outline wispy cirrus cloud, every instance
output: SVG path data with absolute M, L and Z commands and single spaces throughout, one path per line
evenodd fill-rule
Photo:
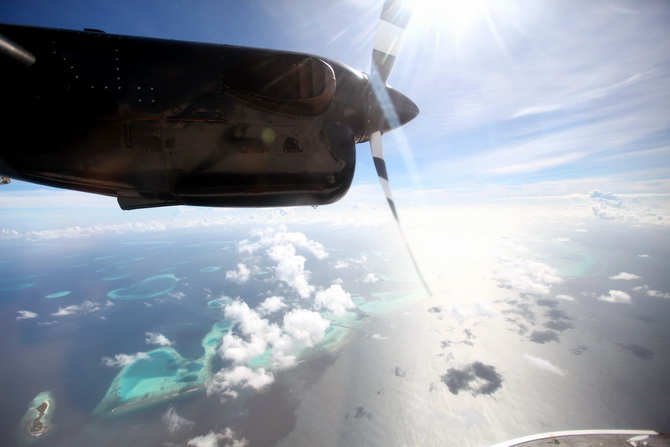
M 195 424 L 195 421 L 192 421 L 180 416 L 177 412 L 174 406 L 170 406 L 166 411 L 161 417 L 161 419 L 165 424 L 168 432 L 173 433 L 184 430 L 191 430 Z
M 108 300 L 104 303 L 95 303 L 91 301 L 87 300 L 82 303 L 78 305 L 72 305 L 64 307 L 59 307 L 58 311 L 51 314 L 54 316 L 66 316 L 78 314 L 86 314 L 99 311 L 107 307 L 115 305 L 110 301 Z
M 528 354 L 524 354 L 523 356 L 525 360 L 526 360 L 534 366 L 542 370 L 550 372 L 562 376 L 566 373 L 560 368 L 556 366 L 549 361 L 545 359 Z
M 124 367 L 129 365 L 140 359 L 148 359 L 150 358 L 148 354 L 144 352 L 140 352 L 133 354 L 116 354 L 112 357 L 102 357 L 101 362 L 104 366 L 113 367 Z

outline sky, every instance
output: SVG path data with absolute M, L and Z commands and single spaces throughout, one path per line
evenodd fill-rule
M 588 200 L 591 191 L 611 192 L 623 197 L 654 198 L 653 206 L 666 203 L 670 193 L 670 133 L 668 123 L 670 104 L 670 54 L 662 44 L 670 39 L 670 5 L 665 1 L 595 1 L 591 2 L 503 0 L 463 2 L 414 1 L 414 13 L 389 83 L 412 99 L 422 109 L 418 119 L 384 137 L 390 179 L 401 214 L 404 206 L 434 207 L 449 204 L 501 203 L 519 199 L 554 199 L 579 196 Z M 113 33 L 271 48 L 310 53 L 337 60 L 368 72 L 374 33 L 382 2 L 371 0 L 323 1 L 267 0 L 243 2 L 195 1 L 12 1 L 0 5 L 0 22 L 71 29 L 94 28 Z M 2 188 L 0 207 L 45 215 L 63 208 L 86 209 L 108 221 L 129 221 L 128 214 L 117 210 L 115 200 L 16 182 Z M 358 145 L 357 170 L 352 190 L 343 201 L 345 207 L 361 203 L 381 205 L 383 199 L 366 144 Z M 172 210 L 132 211 L 132 221 L 148 221 L 185 212 Z M 76 212 L 81 223 L 91 223 L 85 210 Z

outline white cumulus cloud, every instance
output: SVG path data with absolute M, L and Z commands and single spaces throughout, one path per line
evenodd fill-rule
M 303 342 L 308 346 L 312 346 L 319 342 L 324 337 L 326 329 L 330 326 L 330 321 L 322 317 L 319 313 L 303 309 L 295 309 L 284 315 L 283 329 L 294 338 Z
M 308 281 L 309 272 L 305 270 L 305 264 L 306 258 L 296 254 L 295 246 L 288 244 L 284 245 L 275 245 L 269 248 L 267 253 L 270 258 L 277 263 L 274 272 L 276 279 L 284 282 L 296 291 L 301 298 L 308 298 L 314 290 L 314 286 L 310 285 Z
M 523 260 L 519 258 L 503 258 L 499 260 L 500 266 L 495 273 L 495 278 L 500 287 L 507 288 L 526 294 L 545 295 L 549 294 L 553 285 L 563 282 L 556 270 L 548 265 L 539 262 Z
M 369 273 L 363 278 L 362 282 L 365 283 L 375 283 L 381 280 L 380 279 L 380 278 L 373 273 Z
M 237 323 L 239 334 L 231 332 L 224 335 L 218 351 L 220 356 L 237 364 L 247 364 L 254 358 L 262 354 L 270 348 L 274 367 L 291 367 L 295 362 L 295 357 L 289 353 L 295 344 L 293 339 L 276 324 L 272 324 L 266 319 L 262 318 L 259 313 L 249 308 L 245 302 L 235 301 L 224 308 L 224 313 L 227 318 Z
M 620 197 L 610 192 L 603 192 L 595 190 L 588 193 L 592 204 L 591 208 L 595 217 L 606 220 L 613 220 L 631 223 L 643 223 L 667 226 L 670 222 L 670 214 L 667 210 L 652 204 L 648 206 L 633 198 Z
M 285 299 L 280 296 L 272 296 L 265 299 L 262 303 L 257 306 L 257 311 L 262 315 L 271 314 L 280 310 L 286 307 L 286 305 L 283 300 Z
M 148 332 L 145 334 L 147 337 L 145 341 L 148 344 L 153 344 L 161 346 L 172 346 L 173 342 L 164 335 L 159 333 L 153 332 Z
M 237 270 L 226 271 L 225 278 L 239 284 L 243 284 L 247 282 L 251 276 L 251 271 L 246 265 L 242 263 L 237 263 Z
M 209 434 L 198 436 L 187 441 L 187 446 L 196 447 L 244 447 L 248 445 L 248 441 L 244 438 L 240 439 L 235 439 L 235 433 L 230 428 L 226 428 L 221 432 L 210 431 Z M 223 445 L 219 443 L 223 441 Z
M 355 304 L 353 302 L 350 294 L 344 290 L 340 284 L 333 284 L 328 289 L 317 291 L 314 302 L 315 309 L 320 310 L 325 309 L 337 316 L 341 316 L 345 314 L 347 310 L 355 308 Z
M 220 397 L 222 401 L 236 398 L 238 393 L 234 388 L 252 388 L 258 391 L 265 388 L 274 382 L 274 377 L 272 373 L 265 370 L 265 368 L 260 368 L 256 370 L 250 368 L 246 366 L 238 366 L 221 370 L 214 374 L 207 384 L 207 394 L 210 395 L 214 394 Z
M 238 251 L 241 253 L 253 254 L 262 248 L 277 245 L 290 245 L 308 251 L 318 259 L 325 259 L 328 255 L 322 244 L 309 239 L 303 233 L 297 232 L 289 232 L 286 227 L 282 225 L 275 229 L 271 227 L 261 230 L 254 230 L 249 234 L 256 240 L 243 240 L 238 245 Z
M 610 290 L 607 295 L 601 295 L 597 298 L 602 301 L 614 303 L 619 303 L 630 304 L 632 301 L 630 295 L 623 291 L 617 290 Z
M 20 310 L 16 312 L 20 315 L 15 320 L 32 319 L 37 318 L 39 315 L 37 313 L 30 311 L 24 310 Z
M 631 280 L 640 279 L 640 276 L 633 274 L 625 272 L 620 272 L 619 274 L 612 276 L 608 277 L 611 279 L 618 280 Z
M 564 294 L 560 294 L 555 296 L 557 297 L 555 298 L 567 301 L 572 301 L 576 300 L 572 296 Z
M 350 263 L 342 260 L 337 260 L 333 265 L 335 269 L 343 269 L 349 267 Z
M 646 291 L 646 294 L 651 297 L 661 298 L 666 299 L 670 299 L 670 293 L 666 293 L 659 291 L 651 289 L 650 289 Z

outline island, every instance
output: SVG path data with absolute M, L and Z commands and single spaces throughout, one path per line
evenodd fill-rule
M 22 419 L 22 425 L 25 430 L 25 434 L 31 437 L 38 437 L 43 435 L 53 429 L 52 419 L 55 407 L 55 401 L 50 391 L 43 391 L 36 396 L 31 402 L 26 413 Z

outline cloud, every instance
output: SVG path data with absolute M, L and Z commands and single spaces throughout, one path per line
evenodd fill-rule
M 284 298 L 280 296 L 272 296 L 267 298 L 260 304 L 256 308 L 259 314 L 264 315 L 271 314 L 280 310 L 286 307 L 286 304 L 283 302 Z
M 502 387 L 503 378 L 492 365 L 487 365 L 481 362 L 476 361 L 460 369 L 454 368 L 449 368 L 446 374 L 441 376 L 441 381 L 446 384 L 450 392 L 456 395 L 463 391 L 468 391 L 474 396 L 482 394 L 490 395 Z
M 337 284 L 333 284 L 328 289 L 317 291 L 314 302 L 314 306 L 316 310 L 320 310 L 324 309 L 330 311 L 336 316 L 341 316 L 345 314 L 347 310 L 355 308 L 355 304 L 353 302 L 350 294 L 343 289 L 341 285 Z
M 222 358 L 238 363 L 249 363 L 254 358 L 260 355 L 265 351 L 267 344 L 261 337 L 253 337 L 248 341 L 232 333 L 227 333 L 223 336 L 221 344 L 218 349 L 218 351 Z
M 380 279 L 380 278 L 373 273 L 369 273 L 363 278 L 362 282 L 365 283 L 375 283 L 381 280 Z
M 162 416 L 161 419 L 166 425 L 167 429 L 170 433 L 174 433 L 186 429 L 191 430 L 195 424 L 195 422 L 186 419 L 178 415 L 174 407 L 175 406 L 170 406 Z
M 282 297 L 273 296 L 265 300 L 257 310 L 251 309 L 246 302 L 237 300 L 230 303 L 224 308 L 224 316 L 235 323 L 234 330 L 225 334 L 217 351 L 222 359 L 230 361 L 234 364 L 217 372 L 207 386 L 208 394 L 217 394 L 222 400 L 235 399 L 238 393 L 237 388 L 251 387 L 255 389 L 260 389 L 270 384 L 274 380 L 272 372 L 263 368 L 255 369 L 250 367 L 252 361 L 262 355 L 270 355 L 263 360 L 268 362 L 272 368 L 282 369 L 294 366 L 296 362 L 295 352 L 306 346 L 310 347 L 320 342 L 331 322 L 316 312 L 304 309 L 293 309 L 283 315 L 281 326 L 262 317 L 262 312 L 271 310 L 276 313 L 285 307 Z
M 80 313 L 82 314 L 86 314 L 98 311 L 106 307 L 112 306 L 114 304 L 109 300 L 104 304 L 94 303 L 88 300 L 79 305 L 73 305 L 67 306 L 63 308 L 59 308 L 57 312 L 51 314 L 54 316 L 65 316 L 72 315 Z
M 305 234 L 298 232 L 289 232 L 286 227 L 282 225 L 277 229 L 269 227 L 262 230 L 254 230 L 249 234 L 257 240 L 253 241 L 246 239 L 242 241 L 238 244 L 238 251 L 241 253 L 253 254 L 262 248 L 277 245 L 289 245 L 306 250 L 320 260 L 324 259 L 329 256 L 322 244 L 308 239 Z
M 336 269 L 343 269 L 349 267 L 350 263 L 342 260 L 338 260 L 334 263 L 333 267 Z
M 330 322 L 318 313 L 313 311 L 302 309 L 294 309 L 283 315 L 283 322 L 282 327 L 263 318 L 259 312 L 249 308 L 245 302 L 235 301 L 225 307 L 224 313 L 227 318 L 237 323 L 237 332 L 228 332 L 223 336 L 221 344 L 218 349 L 219 355 L 224 359 L 232 361 L 236 365 L 247 365 L 255 358 L 269 350 L 272 366 L 276 368 L 285 368 L 293 366 L 296 360 L 294 352 L 302 346 L 312 346 L 321 341 Z
M 235 439 L 235 433 L 229 428 L 225 428 L 223 432 L 217 432 L 211 431 L 207 434 L 190 439 L 187 443 L 187 446 L 196 447 L 244 447 L 248 445 L 248 441 L 244 438 L 240 439 Z M 221 441 L 225 441 L 224 444 L 220 444 Z
M 654 205 L 650 206 L 645 205 L 636 199 L 622 198 L 610 192 L 603 192 L 595 190 L 588 193 L 592 202 L 591 209 L 595 217 L 606 220 L 612 220 L 631 223 L 643 223 L 666 226 L 670 224 L 670 213 L 666 210 Z
M 308 346 L 312 346 L 321 341 L 325 334 L 326 329 L 330 326 L 330 321 L 322 317 L 319 313 L 303 309 L 295 309 L 284 315 L 284 322 L 283 326 L 284 330 L 294 338 L 303 342 Z
M 251 271 L 246 265 L 242 263 L 237 263 L 237 270 L 227 271 L 225 275 L 225 278 L 239 284 L 244 284 L 250 279 L 251 275 Z
M 625 272 L 622 272 L 618 274 L 613 276 L 608 277 L 611 279 L 618 280 L 631 280 L 640 279 L 641 277 L 637 275 Z
M 37 313 L 30 311 L 24 310 L 20 310 L 16 312 L 20 315 L 15 320 L 32 319 L 37 318 L 39 315 Z
M 148 332 L 145 334 L 147 337 L 145 341 L 148 344 L 153 344 L 161 346 L 172 346 L 173 342 L 168 339 L 167 337 L 162 334 L 154 332 Z
M 248 307 L 247 303 L 239 301 L 234 301 L 225 307 L 224 312 L 226 318 L 238 323 L 238 329 L 242 336 L 229 332 L 224 335 L 218 350 L 221 357 L 232 361 L 236 364 L 247 364 L 254 358 L 261 355 L 269 348 L 273 349 L 280 359 L 284 360 L 285 352 L 291 348 L 291 342 L 276 324 L 271 324 L 267 319 L 263 319 L 260 314 Z
M 372 335 L 371 338 L 377 340 L 385 340 L 389 338 L 390 337 L 385 336 L 381 336 L 383 335 L 376 333 Z
M 494 275 L 499 287 L 504 288 L 511 289 L 523 294 L 545 295 L 549 294 L 553 285 L 563 282 L 558 274 L 557 270 L 545 264 L 534 261 L 526 261 L 519 258 L 501 258 L 499 261 L 500 267 L 495 271 Z
M 264 319 L 256 312 L 250 308 L 246 302 L 235 300 L 224 307 L 224 313 L 225 317 L 235 322 L 239 323 L 239 329 L 243 334 L 252 335 L 258 335 L 273 330 L 268 320 Z
M 630 295 L 623 291 L 617 290 L 610 290 L 607 295 L 600 295 L 598 298 L 599 300 L 612 303 L 623 303 L 628 304 L 632 303 Z
M 252 388 L 257 391 L 262 390 L 274 382 L 274 376 L 264 368 L 260 368 L 255 370 L 245 366 L 237 366 L 232 368 L 223 369 L 214 374 L 207 384 L 206 388 L 208 396 L 214 394 L 219 396 L 222 401 L 236 398 L 238 393 L 234 388 Z
M 666 299 L 670 299 L 670 293 L 666 293 L 659 291 L 651 289 L 650 289 L 646 291 L 646 294 L 651 297 Z
M 565 375 L 565 372 L 547 360 L 528 354 L 524 354 L 523 357 L 529 362 L 533 365 L 542 370 L 554 373 L 562 376 Z
M 314 286 L 310 285 L 308 281 L 309 272 L 304 269 L 306 258 L 296 254 L 296 248 L 292 245 L 276 245 L 268 249 L 267 253 L 270 258 L 277 263 L 274 272 L 276 279 L 284 282 L 296 291 L 301 298 L 308 298 L 314 290 Z
M 569 301 L 573 301 L 575 300 L 572 296 L 564 294 L 560 294 L 555 296 L 557 297 L 555 298 L 562 300 Z
M 101 362 L 104 366 L 113 367 L 124 367 L 133 363 L 137 360 L 142 359 L 150 359 L 150 357 L 147 353 L 143 352 L 139 352 L 134 354 L 116 354 L 113 358 L 107 357 L 102 357 Z

